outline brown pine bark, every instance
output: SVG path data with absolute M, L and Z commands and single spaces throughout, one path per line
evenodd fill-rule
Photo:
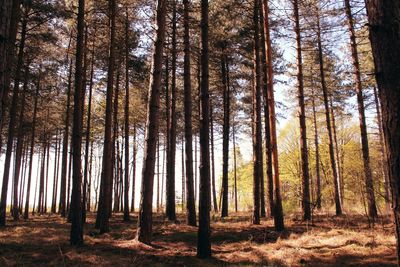
M 26 37 L 27 23 L 27 18 L 25 17 L 22 27 L 21 34 L 21 38 L 19 46 L 18 58 L 15 73 L 13 94 L 12 101 L 9 113 L 9 121 L 7 142 L 6 153 L 4 163 L 3 179 L 1 195 L 0 208 L 0 226 L 5 226 L 6 222 L 6 206 L 10 171 L 12 150 L 13 148 L 16 120 L 18 110 L 18 106 L 20 85 L 21 71 L 23 66 L 24 56 L 24 49 Z
M 187 225 L 196 226 L 196 217 L 195 202 L 193 178 L 193 142 L 192 138 L 193 134 L 192 125 L 192 97 L 191 74 L 191 58 L 189 13 L 190 5 L 189 0 L 183 0 L 184 10 L 183 18 L 184 20 L 184 106 L 185 136 L 185 160 L 186 182 L 186 208 L 187 212 L 186 215 Z
M 11 75 L 13 69 L 15 58 L 15 51 L 16 53 L 15 44 L 20 16 L 21 4 L 21 0 L 3 0 L 0 5 L 0 75 L 0 101 L 1 99 L 0 108 L 0 133 L 2 133 L 3 127 L 3 122 L 5 109 L 8 105 L 8 97 L 10 89 Z M 0 147 L 4 146 L 3 145 L 2 135 L 0 135 Z
M 271 42 L 270 38 L 269 15 L 269 9 L 267 0 L 263 0 L 264 18 L 265 41 L 265 45 L 267 54 L 268 74 L 268 95 L 269 119 L 271 134 L 271 144 L 272 156 L 274 175 L 274 219 L 275 229 L 278 231 L 284 231 L 284 219 L 283 215 L 282 202 L 280 190 L 279 167 L 277 140 L 276 130 L 275 105 L 273 83 L 273 63 Z
M 221 217 L 223 218 L 228 216 L 228 202 L 229 186 L 228 182 L 229 162 L 229 142 L 230 120 L 230 96 L 229 87 L 227 83 L 227 58 L 225 52 L 226 47 L 226 43 L 222 41 L 221 46 L 221 54 L 220 58 L 221 70 L 221 77 L 223 93 L 223 109 L 224 113 L 223 118 L 223 147 L 222 151 L 223 155 L 222 169 L 222 198 Z
M 209 143 L 210 139 L 209 132 L 209 61 L 208 29 L 209 27 L 208 20 L 208 13 L 209 5 L 208 0 L 201 0 L 201 73 L 200 96 L 201 107 L 200 126 L 200 179 L 199 202 L 199 223 L 197 249 L 197 257 L 202 258 L 207 258 L 211 257 L 211 249 L 210 234 L 211 236 L 210 219 L 211 198 L 210 189 L 210 154 Z
M 260 0 L 254 0 L 253 21 L 253 40 L 254 44 L 253 57 L 253 94 L 252 127 L 253 155 L 253 219 L 252 217 L 253 224 L 260 224 L 260 212 L 261 208 L 260 195 L 260 179 L 263 175 L 262 144 L 261 114 L 261 72 L 260 65 L 261 61 L 260 59 L 259 16 Z
M 21 162 L 23 154 L 24 130 L 24 120 L 26 101 L 26 95 L 28 86 L 29 76 L 29 63 L 27 62 L 25 67 L 24 76 L 24 83 L 23 87 L 22 98 L 20 104 L 19 119 L 18 117 L 19 123 L 17 133 L 17 143 L 15 151 L 15 162 L 13 178 L 13 196 L 12 213 L 14 221 L 19 220 L 19 203 L 18 192 L 20 188 L 18 186 L 20 178 L 21 168 Z
M 269 120 L 269 110 L 268 105 L 269 101 L 268 96 L 268 72 L 267 57 L 265 43 L 265 30 L 263 26 L 264 18 L 264 9 L 260 7 L 260 19 L 261 27 L 260 25 L 261 35 L 261 46 L 262 58 L 261 56 L 262 68 L 263 94 L 264 106 L 263 104 L 264 118 L 265 152 L 266 162 L 266 166 L 267 190 L 267 196 L 269 204 L 268 211 L 270 217 L 273 217 L 274 206 L 274 202 L 273 171 L 272 159 L 271 138 L 271 132 Z M 265 209 L 261 208 L 261 212 L 262 218 Z M 264 206 L 263 205 L 263 198 L 260 206 Z M 260 189 L 263 191 L 264 186 Z
M 235 210 L 236 214 L 238 211 L 238 203 L 237 184 L 237 164 L 236 145 L 236 134 L 235 121 L 233 121 L 232 129 L 232 133 L 233 151 L 233 155 L 234 181 L 234 194 Z
M 124 165 L 125 163 L 124 180 L 124 221 L 130 221 L 129 208 L 129 134 L 130 130 L 129 125 L 129 21 L 128 8 L 126 8 L 125 29 L 125 98 L 124 117 L 125 119 L 124 124 L 125 144 L 124 148 L 125 150 L 124 161 L 125 159 Z
M 34 150 L 35 141 L 36 129 L 37 114 L 38 104 L 38 98 L 40 90 L 40 86 L 41 76 L 40 70 L 39 69 L 39 74 L 37 80 L 36 90 L 34 100 L 33 114 L 32 123 L 30 144 L 29 161 L 29 171 L 26 190 L 26 196 L 24 212 L 24 220 L 27 220 L 29 217 L 29 213 L 30 193 L 31 189 L 32 173 L 33 160 Z
M 159 112 L 160 92 L 162 73 L 162 59 L 165 36 L 166 12 L 167 1 L 163 0 L 157 0 L 156 17 L 156 21 L 155 25 L 156 29 L 156 35 L 152 59 L 152 65 L 150 79 L 148 104 L 147 108 L 146 133 L 142 174 L 141 198 L 140 203 L 137 236 L 136 238 L 141 242 L 149 244 L 151 242 L 152 230 L 152 209 L 154 174 L 156 147 L 159 124 Z
M 172 8 L 172 49 L 171 70 L 172 74 L 171 87 L 171 95 L 170 108 L 169 116 L 170 114 L 169 136 L 169 143 L 167 154 L 167 165 L 166 188 L 166 213 L 168 220 L 172 221 L 176 220 L 175 193 L 175 174 L 176 152 L 176 129 L 177 125 L 176 112 L 176 70 L 177 66 L 176 62 L 177 54 L 177 43 L 176 39 L 177 29 L 177 21 L 176 0 L 171 0 Z
M 132 155 L 133 153 L 132 166 L 132 190 L 131 195 L 132 193 L 131 204 L 131 212 L 135 212 L 135 191 L 136 173 L 136 165 L 137 147 L 136 141 L 137 137 L 137 127 L 136 123 L 134 123 L 133 128 L 133 148 Z
M 82 163 L 81 158 L 83 118 L 83 99 L 85 94 L 84 89 L 83 77 L 84 75 L 83 63 L 85 46 L 84 45 L 84 31 L 85 26 L 84 22 L 85 12 L 85 0 L 79 0 L 77 24 L 77 39 L 76 48 L 75 71 L 75 76 L 74 107 L 73 118 L 72 141 L 73 166 L 71 204 L 71 221 L 70 244 L 73 245 L 83 245 L 83 231 L 82 208 L 83 210 L 82 201 Z
M 370 163 L 369 146 L 368 141 L 368 137 L 365 114 L 365 108 L 361 76 L 357 45 L 352 12 L 350 4 L 350 0 L 345 0 L 345 7 L 350 37 L 352 60 L 354 72 L 356 95 L 357 93 L 357 102 L 358 106 L 359 118 L 361 137 L 362 151 L 365 183 L 367 198 L 368 210 L 369 215 L 373 220 L 378 217 L 377 209 L 375 199 L 375 195 L 374 190 L 372 173 Z
M 301 35 L 299 13 L 299 7 L 298 0 L 293 0 L 293 4 L 295 27 L 296 38 L 297 62 L 297 76 L 298 90 L 299 112 L 300 136 L 301 163 L 302 181 L 302 198 L 303 220 L 307 221 L 311 220 L 311 212 L 310 189 L 309 164 L 308 156 L 307 139 L 306 119 L 304 97 L 304 84 L 303 69 L 302 52 Z
M 316 174 L 316 205 L 317 209 L 321 209 L 322 208 L 321 201 L 322 197 L 321 184 L 320 163 L 319 142 L 316 111 L 315 98 L 315 93 L 313 88 L 312 91 L 312 104 L 313 116 L 314 136 L 315 154 Z
M 382 172 L 384 188 L 384 192 L 385 204 L 386 212 L 389 213 L 390 209 L 391 202 L 390 189 L 390 182 L 388 176 L 388 170 L 386 154 L 387 154 L 387 149 L 384 140 L 384 136 L 382 124 L 382 120 L 380 103 L 379 101 L 377 89 L 378 88 L 374 87 L 374 99 L 377 115 L 377 120 L 379 132 L 379 137 L 380 147 L 382 166 Z
M 370 36 L 375 64 L 375 72 L 381 101 L 382 111 L 382 121 L 387 151 L 388 173 L 391 184 L 393 203 L 393 209 L 396 226 L 397 247 L 398 265 L 400 265 L 400 200 L 399 196 L 400 184 L 400 122 L 398 114 L 400 113 L 400 74 L 400 64 L 400 36 L 399 32 L 400 10 L 400 2 L 396 0 L 387 0 L 383 1 L 373 0 L 367 0 L 366 3 L 369 20 Z

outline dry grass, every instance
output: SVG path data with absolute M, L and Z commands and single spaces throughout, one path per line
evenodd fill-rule
M 174 224 L 166 222 L 162 216 L 155 216 L 154 239 L 152 247 L 134 241 L 136 226 L 136 219 L 124 224 L 121 214 L 114 216 L 111 223 L 112 232 L 100 236 L 94 228 L 94 214 L 90 214 L 85 229 L 85 245 L 78 248 L 69 247 L 69 224 L 57 216 L 51 215 L 36 216 L 29 221 L 12 222 L 5 228 L 0 230 L 0 266 L 149 266 L 223 266 L 227 265 L 238 266 L 396 266 L 395 249 L 395 239 L 391 224 L 387 221 L 382 220 L 371 229 L 364 217 L 355 216 L 330 218 L 326 216 L 317 216 L 312 226 L 293 219 L 286 220 L 287 231 L 279 234 L 274 231 L 272 220 L 264 220 L 260 226 L 251 225 L 248 214 L 241 214 L 222 220 L 215 216 L 212 226 L 213 258 L 209 260 L 200 260 L 195 257 L 197 228 L 180 223 Z

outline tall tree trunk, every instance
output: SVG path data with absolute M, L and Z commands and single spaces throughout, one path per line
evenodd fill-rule
M 13 95 L 9 115 L 9 120 L 8 135 L 4 167 L 2 188 L 0 206 L 0 226 L 5 226 L 6 222 L 6 209 L 9 178 L 11 162 L 11 158 L 14 140 L 14 137 L 19 97 L 19 89 L 21 74 L 21 70 L 23 66 L 24 56 L 24 49 L 26 37 L 27 25 L 28 19 L 27 21 L 26 12 L 23 22 L 21 33 L 21 38 L 19 46 L 18 58 L 17 63 L 15 74 Z
M 294 15 L 297 51 L 297 67 L 298 71 L 297 74 L 298 90 L 299 112 L 300 135 L 301 159 L 302 183 L 302 197 L 303 219 L 307 221 L 311 219 L 310 187 L 309 166 L 308 154 L 307 141 L 306 118 L 304 98 L 304 86 L 302 54 L 301 35 L 299 13 L 299 7 L 298 0 L 294 0 L 293 3 Z
M 390 209 L 390 205 L 391 199 L 389 186 L 390 182 L 388 176 L 388 170 L 386 154 L 387 153 L 387 149 L 384 142 L 384 136 L 382 124 L 382 120 L 380 103 L 379 102 L 377 89 L 378 88 L 374 87 L 374 98 L 377 115 L 377 120 L 379 132 L 379 136 L 380 148 L 382 164 L 382 172 L 384 187 L 384 193 L 386 212 L 389 213 Z
M 214 136 L 214 123 L 213 118 L 214 114 L 213 109 L 213 102 L 211 97 L 210 99 L 210 131 L 211 159 L 211 175 L 212 195 L 212 199 L 214 208 L 214 212 L 218 212 L 218 208 L 216 191 L 215 166 L 215 155 Z
M 167 1 L 163 0 L 157 0 L 156 25 L 156 35 L 152 59 L 152 65 L 150 79 L 148 104 L 147 109 L 146 134 L 142 174 L 142 184 L 137 235 L 137 239 L 142 242 L 147 244 L 151 242 L 152 230 L 152 208 L 153 192 L 154 174 L 156 147 L 157 136 L 159 125 L 158 116 L 159 118 L 159 112 L 160 92 L 162 73 L 162 59 L 165 36 L 166 12 Z
M 352 57 L 354 73 L 356 94 L 357 94 L 357 100 L 359 116 L 362 148 L 362 152 L 364 169 L 365 182 L 367 198 L 368 208 L 368 214 L 373 220 L 378 217 L 377 209 L 375 199 L 375 195 L 374 190 L 372 173 L 370 163 L 369 149 L 368 138 L 365 114 L 365 109 L 361 77 L 360 67 L 358 55 L 358 51 L 355 34 L 353 17 L 350 4 L 350 0 L 345 0 L 345 7 L 348 23 L 350 37 Z
M 169 137 L 169 145 L 167 153 L 167 165 L 166 188 L 166 214 L 167 218 L 171 221 L 176 221 L 175 194 L 175 172 L 176 150 L 176 129 L 177 125 L 176 114 L 176 64 L 177 51 L 176 34 L 177 29 L 176 6 L 176 0 L 172 0 L 172 57 L 171 68 L 172 72 L 171 91 L 171 100 L 169 109 L 170 109 L 169 116 L 170 114 Z
M 119 175 L 119 161 L 118 163 L 119 157 L 119 130 L 118 119 L 119 103 L 120 81 L 120 77 L 121 65 L 119 62 L 117 66 L 116 81 L 113 106 L 113 127 L 112 144 L 113 142 L 112 149 L 112 168 L 114 172 L 111 179 L 112 183 L 111 188 L 115 189 L 114 190 L 114 207 L 113 211 L 116 212 L 119 210 L 118 197 Z M 111 201 L 110 205 L 112 206 L 112 196 L 110 201 Z M 110 218 L 111 216 L 111 210 L 110 212 Z
M 336 168 L 334 150 L 330 113 L 329 110 L 328 89 L 326 84 L 325 75 L 324 62 L 321 37 L 320 20 L 317 16 L 317 34 L 318 52 L 321 82 L 323 94 L 323 99 L 325 110 L 326 121 L 328 133 L 329 149 L 330 162 L 333 176 L 334 192 L 334 198 L 336 211 L 336 215 L 342 215 L 342 207 L 340 199 L 340 191 L 337 171 Z
M 84 77 L 83 60 L 85 47 L 84 46 L 84 26 L 85 0 L 79 0 L 77 24 L 77 40 L 76 49 L 75 72 L 74 110 L 73 117 L 72 141 L 73 165 L 73 174 L 72 178 L 73 182 L 71 200 L 71 224 L 70 241 L 71 245 L 83 245 L 83 230 L 82 209 L 84 208 L 82 205 L 82 164 L 81 157 L 82 139 L 83 117 L 83 99 L 85 94 L 84 90 L 83 75 Z
M 269 101 L 268 96 L 268 71 L 267 56 L 265 44 L 265 30 L 263 25 L 264 19 L 264 12 L 263 8 L 260 8 L 261 35 L 261 46 L 262 56 L 261 60 L 262 64 L 263 91 L 264 105 L 263 107 L 264 111 L 264 124 L 265 146 L 266 168 L 267 185 L 269 208 L 269 216 L 273 217 L 274 206 L 274 202 L 273 173 L 272 157 L 271 140 L 271 132 L 269 120 L 269 110 L 268 105 Z M 266 201 L 262 200 L 261 204 Z M 263 190 L 264 185 L 261 189 Z M 263 209 L 260 211 L 263 212 Z
M 136 165 L 137 147 L 136 141 L 137 137 L 137 127 L 136 123 L 134 123 L 133 130 L 133 148 L 132 155 L 133 153 L 132 166 L 132 191 L 131 208 L 131 212 L 135 212 L 135 194 L 136 170 Z
M 400 73 L 400 53 L 400 36 L 399 31 L 400 11 L 400 1 L 392 0 L 379 1 L 375 0 L 367 0 L 366 3 L 369 20 L 370 36 L 375 64 L 376 78 L 380 94 L 382 109 L 382 120 L 385 142 L 387 149 L 388 175 L 391 182 L 392 195 L 393 199 L 393 209 L 396 226 L 397 248 L 398 263 L 400 266 L 400 200 L 399 196 L 400 184 L 400 122 L 399 118 L 400 108 L 400 76 L 397 74 Z
M 125 162 L 124 183 L 124 221 L 130 221 L 129 210 L 129 131 L 129 89 L 129 22 L 128 9 L 126 6 L 125 30 L 125 106 L 124 111 L 125 123 L 124 127 L 125 133 L 125 159 L 124 157 Z
M 52 201 L 51 212 L 56 214 L 57 191 L 58 193 L 58 178 L 59 156 L 60 146 L 59 129 L 57 129 L 56 132 L 56 144 L 55 151 L 54 170 L 53 177 L 54 175 L 53 190 Z
M 234 181 L 234 193 L 235 209 L 236 214 L 238 211 L 238 204 L 237 185 L 237 164 L 236 145 L 236 134 L 235 121 L 234 121 L 232 126 L 233 140 L 232 139 L 233 145 L 233 155 Z
M 210 208 L 211 204 L 210 187 L 210 165 L 209 136 L 209 67 L 208 28 L 208 0 L 201 0 L 201 85 L 200 96 L 201 106 L 200 129 L 200 172 L 199 217 L 198 239 L 197 248 L 197 257 L 202 258 L 207 258 L 211 256 L 210 227 Z
M 261 176 L 263 176 L 262 143 L 261 114 L 261 75 L 260 62 L 260 43 L 259 16 L 260 0 L 254 0 L 253 21 L 253 40 L 254 44 L 253 57 L 253 107 L 252 124 L 253 158 L 253 224 L 260 224 L 260 213 L 261 207 L 260 194 Z
M 15 45 L 19 20 L 20 19 L 21 1 L 19 0 L 3 0 L 0 5 L 0 75 L 0 101 L 1 99 L 0 108 L 0 133 L 2 133 L 3 122 L 5 109 L 8 104 L 8 97 L 10 89 L 11 75 L 14 64 L 15 50 Z M 0 135 L 0 147 L 3 147 L 2 135 Z
M 31 189 L 32 173 L 33 160 L 34 150 L 35 141 L 36 127 L 37 114 L 38 104 L 38 100 L 40 88 L 41 75 L 40 68 L 39 71 L 34 100 L 34 104 L 32 121 L 31 136 L 30 142 L 29 165 L 29 172 L 27 184 L 26 195 L 25 205 L 24 212 L 24 218 L 26 221 L 29 217 L 29 213 L 30 193 Z
M 189 0 L 183 0 L 184 10 L 183 18 L 184 20 L 184 106 L 185 136 L 185 152 L 186 186 L 186 207 L 187 225 L 196 226 L 196 219 L 195 200 L 193 178 L 193 142 L 192 138 L 193 134 L 192 125 L 192 98 L 191 75 L 191 58 L 189 13 L 190 5 Z
M 230 96 L 229 87 L 227 83 L 227 58 L 225 53 L 226 43 L 223 43 L 221 49 L 221 57 L 220 61 L 221 67 L 221 76 L 223 91 L 223 108 L 224 112 L 223 121 L 223 158 L 222 169 L 223 167 L 222 176 L 222 198 L 221 217 L 228 217 L 228 201 L 229 187 L 228 183 L 229 161 L 229 147 L 230 115 Z
M 268 76 L 268 99 L 269 115 L 269 119 L 271 134 L 271 145 L 274 176 L 274 221 L 275 227 L 277 231 L 284 231 L 284 219 L 283 215 L 282 202 L 280 190 L 279 167 L 278 151 L 277 142 L 276 126 L 275 109 L 275 105 L 273 83 L 273 67 L 272 50 L 270 37 L 269 18 L 269 13 L 268 0 L 263 0 L 264 18 L 265 44 L 267 54 Z
M 18 193 L 19 189 L 18 185 L 20 176 L 21 164 L 22 157 L 23 153 L 24 133 L 24 120 L 26 101 L 26 96 L 28 84 L 29 76 L 29 62 L 27 62 L 25 67 L 24 76 L 24 82 L 22 96 L 20 103 L 19 124 L 17 134 L 17 142 L 15 154 L 15 161 L 13 185 L 13 203 L 12 207 L 13 207 L 12 213 L 14 221 L 19 220 L 19 204 Z
M 321 209 L 322 205 L 321 204 L 322 194 L 321 185 L 320 164 L 319 142 L 316 111 L 315 98 L 315 93 L 313 88 L 312 91 L 312 104 L 313 116 L 314 136 L 315 154 L 316 174 L 316 205 L 317 209 Z
M 112 112 L 114 78 L 115 62 L 115 50 L 116 6 L 116 0 L 109 0 L 109 19 L 110 39 L 108 63 L 108 72 L 106 100 L 105 128 L 104 137 L 104 143 L 102 163 L 102 168 L 100 190 L 99 208 L 98 209 L 96 224 L 100 230 L 101 233 L 105 233 L 109 231 L 109 216 L 111 212 L 112 186 L 113 173 L 112 156 L 113 145 L 112 130 Z
M 65 120 L 65 124 L 63 140 L 61 171 L 60 199 L 59 208 L 60 213 L 62 217 L 66 217 L 66 203 L 69 199 L 66 199 L 67 193 L 67 173 L 68 151 L 70 118 L 71 100 L 72 75 L 72 58 L 69 64 L 69 73 L 67 89 L 67 100 Z M 68 59 L 68 57 L 68 50 L 67 55 Z M 71 34 L 72 37 L 72 31 Z

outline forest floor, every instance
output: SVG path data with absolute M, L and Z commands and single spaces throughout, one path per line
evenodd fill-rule
M 36 216 L 27 221 L 9 222 L 7 227 L 0 230 L 0 266 L 200 266 L 348 266 L 396 266 L 395 239 L 392 225 L 389 220 L 380 219 L 371 229 L 366 217 L 356 216 L 328 217 L 323 215 L 315 216 L 313 226 L 292 218 L 286 218 L 286 231 L 279 234 L 274 231 L 272 220 L 264 220 L 260 226 L 251 225 L 249 214 L 238 214 L 223 220 L 214 216 L 212 224 L 212 241 L 213 259 L 201 260 L 196 258 L 196 244 L 197 228 L 185 226 L 184 217 L 179 216 L 177 224 L 166 222 L 161 215 L 155 215 L 152 247 L 134 241 L 136 229 L 136 218 L 128 223 L 123 223 L 121 214 L 114 215 L 110 224 L 111 232 L 101 236 L 94 228 L 95 214 L 89 214 L 88 223 L 85 227 L 85 245 L 78 248 L 69 247 L 69 223 L 55 215 Z

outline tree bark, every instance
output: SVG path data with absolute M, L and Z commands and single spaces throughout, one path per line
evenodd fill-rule
M 201 106 L 200 129 L 200 179 L 199 202 L 199 223 L 197 249 L 197 257 L 202 258 L 207 258 L 211 257 L 211 246 L 210 237 L 211 233 L 210 224 L 210 208 L 211 204 L 210 185 L 210 170 L 209 129 L 209 59 L 208 30 L 209 26 L 208 21 L 208 13 L 209 5 L 208 0 L 201 0 L 201 75 L 200 96 Z
M 304 94 L 304 86 L 303 67 L 302 54 L 301 35 L 299 13 L 299 7 L 298 0 L 293 0 L 294 18 L 295 24 L 297 59 L 297 76 L 298 90 L 299 112 L 300 136 L 301 163 L 302 179 L 302 197 L 303 219 L 307 221 L 311 220 L 311 213 L 310 190 L 309 163 L 308 156 L 307 138 L 306 119 L 305 107 Z
M 331 123 L 331 118 L 329 110 L 328 89 L 326 84 L 325 75 L 324 62 L 322 46 L 321 33 L 319 17 L 317 19 L 317 34 L 318 52 L 320 72 L 321 83 L 323 94 L 323 99 L 325 110 L 326 121 L 328 133 L 329 151 L 330 160 L 331 168 L 333 176 L 334 188 L 334 197 L 336 212 L 336 216 L 342 215 L 342 207 L 340 199 L 340 191 L 337 171 L 335 161 L 334 148 Z
M 320 163 L 319 142 L 316 111 L 315 98 L 315 93 L 313 88 L 312 90 L 312 105 L 313 115 L 314 135 L 315 154 L 316 174 L 316 196 L 316 205 L 317 209 L 321 209 L 322 205 L 321 204 L 322 195 L 321 186 Z
M 348 23 L 350 37 L 353 68 L 354 69 L 355 87 L 357 96 L 357 100 L 359 116 L 360 129 L 361 135 L 362 151 L 364 170 L 365 183 L 366 189 L 368 208 L 368 214 L 373 220 L 378 217 L 377 209 L 375 199 L 375 195 L 374 190 L 372 173 L 370 163 L 369 146 L 368 141 L 368 137 L 365 114 L 365 109 L 363 91 L 361 77 L 360 67 L 358 55 L 358 50 L 356 41 L 356 37 L 354 28 L 354 24 L 352 12 L 350 4 L 350 0 L 345 0 L 345 7 Z
M 400 52 L 400 32 L 399 28 L 400 14 L 400 1 L 392 0 L 379 1 L 375 0 L 367 0 L 366 3 L 369 20 L 370 36 L 374 58 L 376 77 L 380 94 L 382 109 L 382 117 L 385 142 L 387 148 L 388 174 L 391 184 L 393 203 L 393 209 L 396 226 L 398 265 L 400 265 L 400 246 L 399 242 L 400 232 L 400 200 L 399 196 L 400 182 L 400 122 L 399 118 L 400 108 L 400 76 L 397 74 L 400 73 Z
M 113 144 L 112 129 L 112 118 L 113 110 L 112 112 L 114 79 L 115 61 L 115 40 L 116 32 L 115 34 L 116 22 L 116 0 L 109 0 L 109 19 L 110 39 L 108 63 L 108 73 L 106 99 L 105 129 L 104 136 L 104 143 L 102 163 L 99 206 L 97 216 L 96 225 L 100 229 L 100 233 L 104 233 L 109 232 L 109 219 L 111 211 L 112 191 L 113 168 L 112 159 Z
M 172 0 L 172 53 L 171 68 L 172 72 L 171 91 L 171 100 L 169 109 L 170 109 L 169 116 L 170 114 L 169 140 L 169 144 L 167 158 L 167 166 L 166 189 L 166 213 L 168 220 L 172 221 L 176 220 L 175 193 L 175 174 L 176 152 L 176 129 L 177 125 L 176 112 L 176 70 L 177 46 L 176 37 L 177 27 L 176 0 Z
M 280 190 L 279 167 L 278 151 L 277 142 L 276 126 L 275 109 L 275 105 L 273 83 L 273 67 L 272 50 L 270 37 L 269 14 L 268 0 L 263 0 L 264 18 L 265 44 L 267 54 L 268 74 L 268 95 L 269 119 L 271 134 L 271 145 L 274 176 L 274 224 L 277 231 L 284 231 L 284 219 L 283 215 L 282 202 Z
M 217 196 L 216 192 L 215 165 L 215 159 L 214 132 L 214 123 L 213 118 L 214 114 L 213 109 L 213 102 L 211 97 L 210 99 L 210 131 L 211 159 L 211 175 L 212 195 L 212 199 L 214 208 L 214 212 L 218 212 Z
M 6 222 L 6 209 L 9 178 L 11 162 L 11 158 L 14 140 L 15 129 L 17 112 L 18 111 L 19 91 L 20 82 L 21 70 L 23 66 L 24 56 L 24 49 L 26 37 L 27 21 L 26 17 L 23 22 L 21 33 L 21 38 L 19 48 L 17 64 L 15 73 L 14 86 L 12 101 L 9 114 L 9 120 L 8 135 L 4 167 L 2 188 L 0 206 L 0 226 L 5 226 Z
M 153 192 L 154 174 L 156 147 L 157 136 L 159 125 L 159 112 L 160 92 L 162 73 L 162 59 L 165 36 L 166 12 L 167 1 L 163 0 L 157 0 L 156 23 L 155 22 L 156 34 L 152 59 L 152 65 L 150 79 L 148 104 L 147 109 L 146 132 L 142 176 L 141 198 L 140 202 L 137 238 L 139 241 L 147 244 L 151 243 L 152 229 L 152 208 Z
M 183 18 L 184 20 L 184 106 L 185 114 L 184 112 L 185 128 L 185 152 L 186 186 L 186 208 L 187 224 L 192 226 L 196 226 L 196 217 L 195 202 L 193 178 L 193 142 L 192 138 L 193 134 L 192 125 L 192 98 L 191 75 L 191 59 L 189 18 L 189 14 L 190 4 L 189 0 L 183 0 L 184 10 Z
M 84 30 L 85 26 L 84 22 L 85 12 L 85 0 L 79 0 L 77 24 L 77 40 L 76 49 L 75 72 L 74 110 L 73 117 L 72 141 L 73 167 L 71 205 L 71 224 L 70 241 L 71 245 L 83 245 L 83 231 L 82 208 L 83 210 L 82 201 L 82 164 L 81 157 L 82 139 L 83 117 L 83 99 L 85 94 L 84 90 L 83 75 L 84 77 L 83 68 L 83 60 L 85 47 L 84 46 Z
M 221 75 L 223 94 L 223 109 L 224 113 L 223 118 L 223 152 L 223 157 L 222 169 L 223 167 L 222 176 L 222 198 L 221 217 L 223 218 L 228 216 L 228 202 L 229 186 L 228 182 L 229 162 L 229 141 L 230 119 L 230 96 L 229 87 L 227 83 L 227 58 L 225 53 L 226 45 L 225 41 L 221 46 L 221 57 L 220 61 L 221 67 Z

